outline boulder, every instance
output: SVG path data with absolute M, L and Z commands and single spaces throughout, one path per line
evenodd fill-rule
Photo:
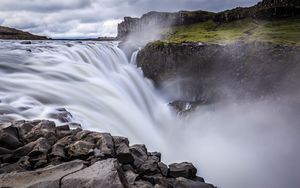
M 135 167 L 139 168 L 148 158 L 147 151 L 147 149 L 145 145 L 134 145 L 130 147 L 130 151 L 134 159 L 134 163 Z
M 213 185 L 204 183 L 202 182 L 193 181 L 182 177 L 176 179 L 176 183 L 174 188 L 216 188 Z
M 168 175 L 169 170 L 167 165 L 161 162 L 159 162 L 158 165 L 158 167 L 160 171 L 163 176 L 167 177 Z
M 13 127 L 14 126 L 10 126 L 5 128 L 4 128 L 0 130 L 0 146 L 1 148 L 12 149 L 16 149 L 22 146 L 23 144 L 19 141 L 18 136 L 18 132 L 17 128 Z
M 126 188 L 129 186 L 124 174 L 124 173 L 121 168 L 116 159 L 108 159 L 106 160 L 97 162 L 91 166 L 82 170 L 64 177 L 62 180 L 61 188 L 83 188 L 81 187 L 97 188 L 101 187 L 106 188 Z
M 89 142 L 85 141 L 83 141 L 79 140 L 72 144 L 67 147 L 68 153 L 69 156 L 74 158 L 75 157 L 86 157 L 92 153 L 95 146 L 95 145 Z
M 24 140 L 28 143 L 35 141 L 40 138 L 43 137 L 47 139 L 52 146 L 57 140 L 57 139 L 55 131 L 56 127 L 54 122 L 52 121 L 42 120 L 44 121 L 41 121 L 36 125 L 32 128 L 30 132 L 24 136 Z
M 136 181 L 134 185 L 134 188 L 153 188 L 153 186 L 150 182 L 139 180 L 141 181 Z
M 60 188 L 60 179 L 65 176 L 69 174 L 73 173 L 84 168 L 83 161 L 77 160 L 74 161 L 62 164 L 57 166 L 44 168 L 34 171 L 23 172 L 17 173 L 9 173 L 0 175 L 0 183 L 1 187 L 25 188 Z
M 169 176 L 175 178 L 179 177 L 183 177 L 188 179 L 192 179 L 196 177 L 197 170 L 194 166 L 193 164 L 185 162 L 181 163 L 174 163 L 170 165 L 169 166 Z
M 134 159 L 130 151 L 129 146 L 129 140 L 127 138 L 123 137 L 113 137 L 115 145 L 116 151 L 116 156 L 120 163 L 125 164 L 130 164 L 134 162 Z

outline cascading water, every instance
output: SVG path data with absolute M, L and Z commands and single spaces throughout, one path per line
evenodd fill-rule
M 67 43 L 57 42 L 55 43 L 37 43 L 25 46 L 17 43 L 4 43 L 2 51 L 8 51 L 2 54 L 0 89 L 2 91 L 0 95 L 0 107 L 3 111 L 2 119 L 38 119 L 45 118 L 49 119 L 49 114 L 62 107 L 66 108 L 74 117 L 73 121 L 79 121 L 87 129 L 109 132 L 116 135 L 131 136 L 133 141 L 152 140 L 151 136 L 145 138 L 144 131 L 151 135 L 160 135 L 156 128 L 157 127 L 163 128 L 165 124 L 161 120 L 161 115 L 164 114 L 165 120 L 172 117 L 166 102 L 157 97 L 155 91 L 150 82 L 145 79 L 140 71 L 130 64 L 122 51 L 117 47 L 116 43 Z M 162 143 L 159 139 L 163 137 L 157 137 L 155 145 Z
M 46 41 L 29 44 L 19 44 L 21 42 L 1 41 L 0 50 L 0 121 L 5 121 L 21 119 L 50 119 L 49 115 L 59 108 L 66 108 L 73 116 L 72 121 L 81 123 L 84 129 L 95 130 L 128 137 L 134 143 L 141 143 L 146 144 L 149 150 L 161 151 L 165 162 L 193 161 L 199 168 L 199 173 L 209 181 L 222 188 L 279 188 L 286 187 L 293 188 L 300 183 L 298 176 L 300 172 L 299 154 L 296 149 L 299 143 L 298 136 L 300 132 L 297 123 L 299 119 L 284 116 L 282 111 L 276 111 L 278 105 L 267 100 L 238 104 L 234 103 L 212 106 L 204 106 L 190 116 L 178 118 L 169 108 L 168 101 L 159 96 L 149 80 L 145 79 L 141 71 L 135 67 L 137 52 L 135 52 L 129 62 L 122 51 L 118 48 L 116 43 L 72 42 Z M 291 173 L 289 180 L 281 180 L 282 175 Z

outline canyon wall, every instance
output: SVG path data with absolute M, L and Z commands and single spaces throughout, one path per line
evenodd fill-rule
M 239 98 L 252 97 L 262 97 L 284 92 L 296 92 L 297 86 L 300 80 L 300 47 L 285 46 L 259 42 L 251 43 L 238 42 L 226 45 L 191 43 L 183 43 L 179 44 L 173 43 L 163 43 L 157 42 L 149 44 L 142 50 L 138 53 L 138 64 L 144 72 L 145 76 L 151 79 L 159 88 L 168 90 L 170 95 L 174 95 L 174 100 L 179 100 L 196 101 L 205 103 L 226 98 L 235 97 Z

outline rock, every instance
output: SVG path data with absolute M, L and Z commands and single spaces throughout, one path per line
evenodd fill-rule
M 130 147 L 130 151 L 134 159 L 134 163 L 135 167 L 139 168 L 148 158 L 147 151 L 147 149 L 145 145 L 134 145 Z
M 67 147 L 68 153 L 69 156 L 74 158 L 75 157 L 86 157 L 91 154 L 95 146 L 96 145 L 89 142 L 79 140 L 81 141 L 76 141 L 76 142 L 72 144 Z
M 124 17 L 124 21 L 118 25 L 118 34 L 117 39 L 125 40 L 128 36 L 132 34 L 141 35 L 145 34 L 148 30 L 153 31 L 153 28 L 167 28 L 171 26 L 187 25 L 211 19 L 214 13 L 203 11 L 182 11 L 174 13 L 160 12 L 156 12 L 152 11 L 143 15 L 139 18 Z
M 48 188 L 60 188 L 60 179 L 65 176 L 69 174 L 73 173 L 84 168 L 83 162 L 78 160 L 62 164 L 54 167 L 50 167 L 41 169 L 35 171 L 31 171 L 18 173 L 12 173 L 4 174 L 0 175 L 0 185 L 3 187 L 26 188 L 41 188 L 39 187 Z
M 149 182 L 153 185 L 157 184 L 162 180 L 164 179 L 161 174 L 157 174 L 153 175 L 144 175 L 142 178 L 142 180 Z
M 93 138 L 93 142 L 97 145 L 96 146 L 105 157 L 110 158 L 108 157 L 113 157 L 115 155 L 114 146 L 114 142 L 112 136 L 108 133 L 98 133 L 92 132 L 94 133 L 89 134 L 89 137 Z
M 134 172 L 129 170 L 130 171 L 126 171 L 125 174 L 127 180 L 129 184 L 130 185 L 134 185 L 134 183 L 137 179 L 137 178 L 139 175 L 135 173 Z
M 169 165 L 169 176 L 175 178 L 179 177 L 183 177 L 188 179 L 192 179 L 196 177 L 197 169 L 190 163 L 185 162 L 181 163 L 176 163 Z
M 57 138 L 55 132 L 56 127 L 54 122 L 45 120 L 43 120 L 35 126 L 33 127 L 29 133 L 25 135 L 24 139 L 27 143 L 32 142 L 42 137 L 47 138 L 48 142 L 52 145 L 57 141 Z
M 54 119 L 56 119 L 64 123 L 73 121 L 72 120 L 72 114 L 69 112 L 64 108 L 60 108 L 56 109 L 56 111 L 50 114 L 49 113 L 49 118 Z
M 127 138 L 121 137 L 113 137 L 116 149 L 116 156 L 120 163 L 125 164 L 130 164 L 134 162 L 134 159 L 130 151 L 129 146 L 129 142 Z
M 10 154 L 13 152 L 11 150 L 4 148 L 0 147 L 0 155 Z
M 138 171 L 142 174 L 153 175 L 159 172 L 158 167 L 158 161 L 152 158 L 148 158 L 138 169 Z
M 20 141 L 25 142 L 24 137 L 25 139 L 25 135 L 29 133 L 32 129 L 35 124 L 36 126 L 36 122 L 32 123 L 34 122 L 20 121 L 15 121 L 17 122 L 13 122 L 12 125 L 13 127 L 17 128 Z
M 168 175 L 169 170 L 167 165 L 161 162 L 159 162 L 158 165 L 158 167 L 160 171 L 163 176 L 167 177 Z
M 177 178 L 176 181 L 175 188 L 216 188 L 212 185 L 201 182 L 196 182 L 185 178 L 179 177 L 181 178 Z
M 140 181 L 136 181 L 134 184 L 134 187 L 137 188 L 153 188 L 153 186 L 150 182 L 139 180 Z
M 106 188 L 126 188 L 129 186 L 124 174 L 116 159 L 108 159 L 106 160 L 97 162 L 91 166 L 82 170 L 64 177 L 62 180 L 61 188 L 80 188 L 84 187 L 95 188 L 101 187 Z
M 35 145 L 30 153 L 28 153 L 30 163 L 31 162 L 36 163 L 40 161 L 47 161 L 47 156 L 48 152 L 51 148 L 51 146 L 48 141 L 48 140 L 44 138 L 41 138 L 37 140 Z
M 0 146 L 1 148 L 12 149 L 16 149 L 22 146 L 23 144 L 19 141 L 18 136 L 18 132 L 17 128 L 13 127 L 14 126 L 10 126 L 5 128 L 4 128 L 0 130 Z
M 28 44 L 26 45 L 31 44 L 33 43 L 30 41 L 23 41 L 19 43 L 22 44 Z
M 172 105 L 179 111 L 188 112 L 203 104 L 210 104 L 229 99 L 234 95 L 234 99 L 243 99 L 252 97 L 259 98 L 276 93 L 286 92 L 291 93 L 297 92 L 295 88 L 300 79 L 300 72 L 298 67 L 300 48 L 293 46 L 287 46 L 261 42 L 251 42 L 247 43 L 239 42 L 224 45 L 218 44 L 210 44 L 186 43 L 185 44 L 157 42 L 154 42 L 147 45 L 139 52 L 137 57 L 138 65 L 143 71 L 144 75 L 148 78 L 154 81 L 155 85 L 164 93 L 175 101 Z M 278 83 L 287 82 L 288 79 L 288 85 L 293 87 L 284 86 L 278 88 Z M 286 76 L 285 72 L 294 72 Z M 227 91 L 233 91 L 234 93 Z
M 70 127 L 67 123 L 66 125 L 58 126 L 56 127 L 56 131 L 70 131 Z
M 197 182 L 203 183 L 204 179 L 195 176 L 196 171 L 190 163 L 171 164 L 173 170 L 171 175 L 168 171 L 168 166 L 161 162 L 161 154 L 157 152 L 148 152 L 145 145 L 134 145 L 129 148 L 129 140 L 124 137 L 113 137 L 107 133 L 100 133 L 89 131 L 82 131 L 82 129 L 70 129 L 69 125 L 56 127 L 54 123 L 50 121 L 42 120 L 44 121 L 17 121 L 8 125 L 1 129 L 3 134 L 12 135 L 10 141 L 13 143 L 18 142 L 14 139 L 20 139 L 21 147 L 14 149 L 8 149 L 0 146 L 0 183 L 1 187 L 26 187 L 30 188 L 41 187 L 49 188 L 90 187 L 131 187 L 135 188 L 140 187 L 162 187 L 173 188 L 176 183 L 180 186 L 196 185 Z M 189 181 L 180 179 L 176 180 L 170 177 L 186 177 L 192 179 Z M 71 161 L 77 159 L 82 159 L 85 161 Z M 1 141 L 1 143 L 9 143 L 6 141 Z M 8 138 L 6 136 L 0 138 Z

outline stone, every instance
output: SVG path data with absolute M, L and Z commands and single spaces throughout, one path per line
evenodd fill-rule
M 93 150 L 95 146 L 96 145 L 89 142 L 79 140 L 81 141 L 76 141 L 76 142 L 72 144 L 67 147 L 69 157 L 86 157 L 90 155 Z
M 169 165 L 169 176 L 175 178 L 179 177 L 183 177 L 189 179 L 195 178 L 196 176 L 197 170 L 194 166 L 193 164 L 185 162 L 181 163 L 176 163 Z
M 212 185 L 208 184 L 202 182 L 194 181 L 181 177 L 180 178 L 176 178 L 176 183 L 174 188 L 216 188 Z
M 25 138 L 24 140 L 26 134 L 28 134 L 32 129 L 35 124 L 36 123 L 24 121 L 15 121 L 17 122 L 13 122 L 12 125 L 13 127 L 17 128 L 20 141 L 25 142 Z
M 70 162 L 61 164 L 57 166 L 44 168 L 33 171 L 24 172 L 16 173 L 11 173 L 1 174 L 0 177 L 0 183 L 1 187 L 27 188 L 60 188 L 60 179 L 65 176 L 72 173 L 76 172 L 84 168 L 83 161 L 77 160 Z
M 150 182 L 139 180 L 140 181 L 136 181 L 134 185 L 135 188 L 153 188 L 153 186 Z
M 73 115 L 64 108 L 60 108 L 56 109 L 56 111 L 50 114 L 49 113 L 49 118 L 50 118 L 54 119 L 59 120 L 59 121 L 64 123 L 69 122 L 71 121 L 73 116 L 71 116 Z
M 154 175 L 144 175 L 142 178 L 142 180 L 149 182 L 153 185 L 157 184 L 161 181 L 164 180 L 163 176 L 160 174 L 156 174 Z
M 169 170 L 167 165 L 161 162 L 159 162 L 158 165 L 158 167 L 161 173 L 164 177 L 167 177 L 168 175 Z
M 130 147 L 130 151 L 134 159 L 134 163 L 135 167 L 139 168 L 148 158 L 147 151 L 147 147 L 146 149 L 145 145 L 134 145 Z
M 2 129 L 0 129 L 0 146 L 1 148 L 12 149 L 16 149 L 24 145 L 19 141 L 18 136 L 18 132 L 17 128 L 13 127 L 14 126 L 10 126 Z
M 134 159 L 130 151 L 129 146 L 129 142 L 127 138 L 121 137 L 113 137 L 116 149 L 116 156 L 120 163 L 125 164 L 130 164 L 134 162 Z
M 74 173 L 67 176 L 63 177 L 62 181 L 61 188 L 83 188 L 81 187 L 97 188 L 101 187 L 106 188 L 125 188 L 129 187 L 128 183 L 122 170 L 116 159 L 109 159 L 97 162 L 91 166 L 84 169 L 80 171 Z
M 126 171 L 125 174 L 127 180 L 129 184 L 130 185 L 134 185 L 134 183 L 137 179 L 139 175 L 135 173 L 134 172 L 129 170 L 130 171 Z
M 47 139 L 52 146 L 57 140 L 56 134 L 55 133 L 55 129 L 56 127 L 54 122 L 52 121 L 43 120 L 38 123 L 38 124 L 33 127 L 29 133 L 25 135 L 24 139 L 27 143 L 32 142 L 42 137 L 47 138 Z
M 10 154 L 13 152 L 11 150 L 4 148 L 0 147 L 0 155 Z
M 51 157 L 54 157 L 67 158 L 66 155 L 65 150 L 65 146 L 59 143 L 57 143 L 53 145 L 52 150 L 50 154 Z
M 158 164 L 159 163 L 155 160 L 151 158 L 150 158 L 146 160 L 138 169 L 139 172 L 143 174 L 152 175 L 157 174 L 155 173 L 159 173 Z
M 37 140 L 36 143 L 31 152 L 28 153 L 29 159 L 31 162 L 36 162 L 42 161 L 40 160 L 47 161 L 47 156 L 48 152 L 51 148 L 51 146 L 48 141 L 48 140 L 44 138 L 41 138 Z

